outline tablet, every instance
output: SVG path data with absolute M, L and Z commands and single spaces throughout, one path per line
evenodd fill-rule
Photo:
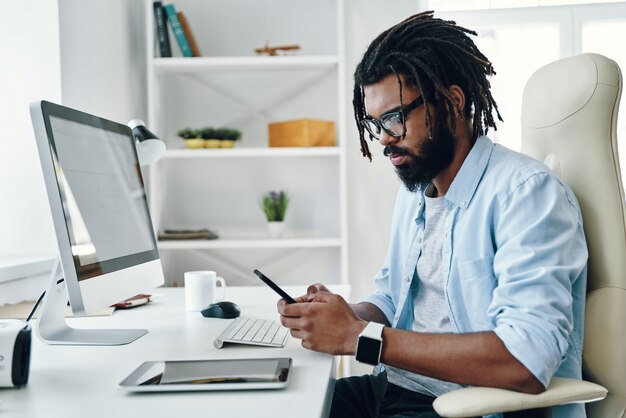
M 165 361 L 152 361 L 144 362 L 118 385 L 119 389 L 130 392 L 204 391 L 267 389 L 279 389 L 288 386 L 292 358 L 264 358 L 262 359 L 229 359 L 207 360 Z

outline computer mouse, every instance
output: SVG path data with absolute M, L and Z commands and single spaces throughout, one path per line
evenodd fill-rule
M 201 311 L 201 314 L 205 317 L 220 318 L 225 319 L 236 318 L 240 316 L 241 311 L 239 307 L 235 303 L 227 301 L 221 301 L 210 305 L 206 308 Z

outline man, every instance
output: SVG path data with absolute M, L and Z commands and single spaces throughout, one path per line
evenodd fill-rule
M 337 380 L 330 416 L 403 416 L 438 417 L 431 405 L 436 396 L 467 385 L 496 387 L 534 394 L 544 391 L 553 376 L 580 378 L 587 253 L 580 211 L 572 191 L 541 163 L 491 142 L 485 135 L 489 127 L 496 128 L 492 113 L 499 115 L 487 77 L 495 73 L 489 60 L 481 53 L 467 34 L 477 34 L 425 12 L 411 17 L 382 33 L 370 45 L 355 72 L 354 107 L 363 155 L 372 159 L 366 138 L 377 139 L 403 183 L 396 200 L 389 251 L 375 281 L 376 292 L 358 304 L 350 305 L 318 283 L 294 304 L 277 303 L 282 322 L 307 349 L 338 355 L 355 355 L 361 361 L 377 365 L 374 374 Z M 577 404 L 555 409 L 554 418 L 585 417 L 584 409 Z

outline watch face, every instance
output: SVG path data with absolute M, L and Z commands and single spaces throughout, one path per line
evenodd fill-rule
M 382 344 L 380 340 L 370 338 L 361 336 L 358 341 L 356 356 L 357 361 L 373 365 L 377 365 L 379 362 L 380 350 Z

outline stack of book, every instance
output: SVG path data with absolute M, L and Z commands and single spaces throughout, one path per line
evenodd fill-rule
M 158 240 L 211 240 L 219 238 L 218 234 L 208 229 L 190 230 L 178 230 L 166 229 L 158 234 Z
M 159 48 L 160 57 L 172 57 L 172 50 L 170 44 L 170 31 L 176 40 L 180 48 L 183 57 L 200 57 L 201 54 L 188 22 L 183 12 L 179 11 L 177 12 L 175 6 L 172 4 L 163 5 L 161 1 L 155 1 L 153 5 L 155 17 L 156 36 Z

